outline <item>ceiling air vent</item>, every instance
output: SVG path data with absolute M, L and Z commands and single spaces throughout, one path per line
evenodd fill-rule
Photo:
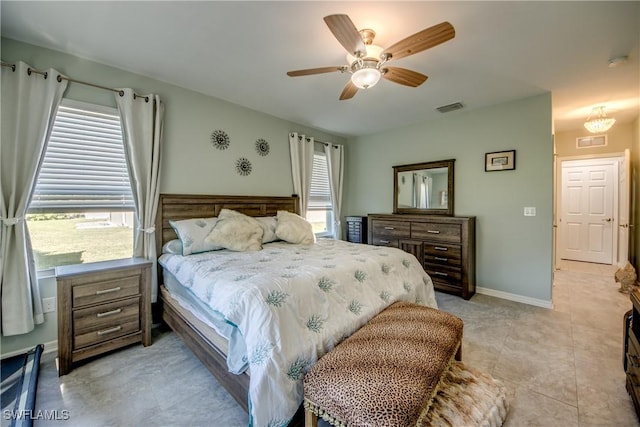
M 442 113 L 445 113 L 457 110 L 464 108 L 463 107 L 462 103 L 458 102 L 455 103 L 438 107 L 435 109 Z
M 607 146 L 607 135 L 597 135 L 595 136 L 580 137 L 576 138 L 576 148 L 587 148 Z

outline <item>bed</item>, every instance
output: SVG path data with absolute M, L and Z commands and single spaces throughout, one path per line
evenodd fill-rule
M 397 249 L 347 243 L 330 239 L 320 239 L 314 245 L 295 245 L 284 242 L 265 243 L 262 251 L 250 252 L 213 251 L 185 256 L 163 254 L 159 260 L 160 289 L 162 318 L 177 334 L 235 399 L 249 413 L 251 425 L 285 425 L 291 421 L 302 400 L 302 376 L 316 360 L 393 302 L 403 300 L 436 307 L 432 282 L 414 257 Z M 281 210 L 297 213 L 297 197 L 175 195 L 163 194 L 160 198 L 156 223 L 158 254 L 166 243 L 177 237 L 169 222 L 197 218 L 217 217 L 223 209 L 230 209 L 254 217 L 271 217 Z M 210 319 L 211 315 L 220 315 L 236 332 L 234 336 L 222 338 Z M 263 274 L 270 271 L 276 275 L 268 280 Z M 197 298 L 185 302 L 186 293 Z M 209 313 L 200 313 L 202 302 Z M 189 289 L 181 296 L 180 285 Z M 240 340 L 240 353 L 244 352 L 244 358 L 237 357 Z

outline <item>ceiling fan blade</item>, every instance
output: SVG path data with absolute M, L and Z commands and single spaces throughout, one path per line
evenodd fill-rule
M 455 28 L 448 22 L 443 22 L 423 30 L 396 43 L 383 51 L 382 56 L 389 54 L 392 56 L 388 59 L 398 59 L 418 53 L 447 41 L 455 37 Z
M 339 99 L 342 100 L 351 99 L 357 93 L 358 89 L 358 87 L 349 79 L 342 92 Z
M 296 70 L 287 72 L 287 75 L 293 77 L 310 75 L 326 73 L 338 71 L 343 71 L 345 66 L 328 66 L 330 67 L 325 67 L 309 69 Z
M 411 87 L 416 87 L 420 85 L 425 82 L 428 78 L 427 76 L 417 72 L 403 68 L 395 67 L 385 67 L 382 77 L 395 83 Z
M 360 34 L 348 15 L 342 14 L 337 14 L 324 17 L 324 21 L 330 30 L 343 47 L 351 54 L 357 57 L 361 56 L 357 53 L 366 54 L 366 49 L 365 44 Z

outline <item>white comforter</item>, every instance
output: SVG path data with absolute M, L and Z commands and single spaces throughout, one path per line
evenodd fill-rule
M 436 307 L 432 282 L 415 257 L 398 249 L 349 243 L 337 240 L 322 239 L 312 246 L 302 246 L 279 242 L 267 244 L 261 252 L 244 252 L 216 251 L 186 256 L 164 254 L 159 262 L 202 301 L 237 327 L 245 341 L 250 372 L 250 424 L 257 426 L 287 425 L 303 400 L 302 378 L 311 366 L 323 355 L 389 305 L 397 301 L 408 301 Z

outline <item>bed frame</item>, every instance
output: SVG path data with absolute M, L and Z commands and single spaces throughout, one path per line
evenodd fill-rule
M 177 237 L 168 220 L 181 220 L 195 218 L 202 218 L 218 216 L 220 210 L 224 208 L 238 211 L 250 216 L 275 216 L 278 210 L 285 210 L 290 212 L 299 213 L 298 196 L 284 197 L 254 196 L 225 196 L 161 194 L 156 219 L 156 243 L 158 257 L 161 253 L 162 245 Z M 160 302 L 163 321 L 174 331 L 202 362 L 213 375 L 240 405 L 248 413 L 248 401 L 249 379 L 247 374 L 237 375 L 233 374 L 228 371 L 225 354 L 199 330 L 197 325 L 189 320 L 174 309 L 171 303 L 161 298 Z M 162 286 L 162 271 L 158 265 L 158 283 Z

